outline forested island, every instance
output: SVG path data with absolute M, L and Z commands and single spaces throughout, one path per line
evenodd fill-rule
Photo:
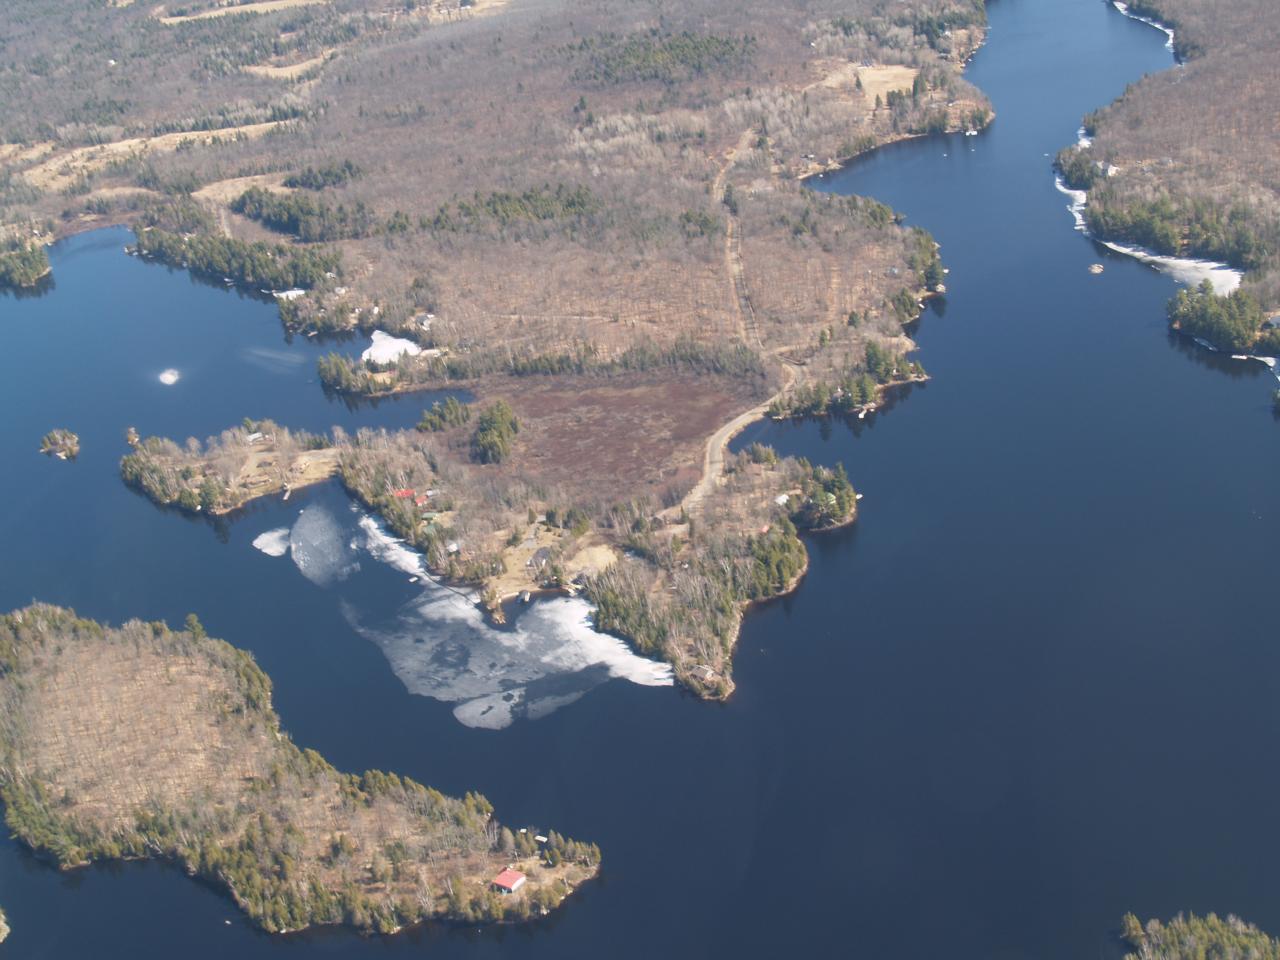
M 1246 273 L 1242 289 L 1228 294 L 1207 288 L 1181 293 L 1168 305 L 1173 327 L 1228 351 L 1280 353 L 1280 330 L 1271 321 L 1280 311 L 1280 163 L 1273 120 L 1280 106 L 1275 86 L 1256 80 L 1268 74 L 1270 53 L 1280 41 L 1280 11 L 1267 0 L 1135 0 L 1128 10 L 1174 28 L 1179 67 L 1143 78 L 1114 103 L 1084 118 L 1086 141 L 1059 154 L 1058 165 L 1068 186 L 1089 193 L 1085 216 L 1090 231 L 1101 239 L 1133 244 L 1163 255 L 1215 259 Z
M 57 428 L 44 435 L 41 442 L 40 452 L 61 460 L 73 459 L 79 454 L 80 446 L 80 439 L 78 435 L 66 428 Z
M 1132 913 L 1123 919 L 1122 939 L 1133 951 L 1126 954 L 1126 960 L 1247 960 L 1280 960 L 1280 942 L 1252 925 L 1234 916 L 1223 918 L 1211 913 L 1202 918 L 1192 914 L 1178 916 L 1166 923 L 1153 919 L 1144 926 Z
M 193 615 L 181 631 L 141 620 L 110 628 L 55 606 L 36 604 L 0 617 L 0 796 L 13 834 L 66 869 L 99 860 L 162 858 L 226 890 L 252 920 L 268 931 L 283 932 L 320 924 L 345 924 L 386 933 L 432 918 L 480 922 L 522 920 L 551 910 L 600 868 L 597 847 L 529 827 L 515 832 L 494 819 L 492 805 L 476 793 L 457 799 L 390 772 L 340 773 L 315 752 L 293 745 L 271 706 L 271 682 L 246 652 L 209 637 Z M 509 868 L 525 878 L 514 892 L 500 893 L 493 879 Z

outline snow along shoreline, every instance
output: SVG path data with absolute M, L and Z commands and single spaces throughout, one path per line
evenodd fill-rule
M 1224 263 L 1203 259 L 1166 256 L 1144 248 L 1110 241 L 1090 235 L 1085 215 L 1088 199 L 1087 191 L 1070 189 L 1059 172 L 1055 177 L 1056 188 L 1072 200 L 1068 208 L 1074 219 L 1076 228 L 1114 252 L 1131 257 L 1152 266 L 1177 280 L 1190 286 L 1196 286 L 1208 279 L 1217 295 L 1226 296 L 1240 287 L 1244 273 Z M 1161 31 L 1167 36 L 1166 48 L 1172 52 L 1175 47 L 1175 30 L 1151 18 L 1133 13 L 1128 4 L 1120 0 L 1112 0 L 1112 4 L 1120 14 Z M 1092 140 L 1081 126 L 1077 138 L 1077 148 L 1086 149 L 1092 146 Z
M 1114 252 L 1131 257 L 1154 267 L 1181 282 L 1193 287 L 1208 279 L 1213 286 L 1214 292 L 1221 296 L 1228 295 L 1240 287 L 1244 273 L 1224 263 L 1202 259 L 1166 256 L 1141 247 L 1128 245 L 1102 239 L 1090 234 L 1085 215 L 1088 202 L 1087 191 L 1069 188 L 1060 172 L 1055 172 L 1055 187 L 1071 199 L 1068 209 L 1074 220 L 1075 228 Z M 1092 146 L 1092 140 L 1082 126 L 1077 133 L 1077 149 L 1087 149 Z M 1118 9 L 1125 6 L 1118 0 L 1113 0 Z M 1122 9 L 1126 16 L 1131 16 Z
M 1113 5 L 1122 15 L 1155 28 L 1167 36 L 1166 47 L 1172 53 L 1175 49 L 1175 30 L 1153 19 L 1132 12 L 1128 4 L 1120 0 L 1112 0 Z

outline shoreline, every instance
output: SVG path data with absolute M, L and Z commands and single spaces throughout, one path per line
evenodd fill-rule
M 1205 279 L 1209 279 L 1218 295 L 1227 295 L 1239 288 L 1243 281 L 1245 272 L 1222 262 L 1193 257 L 1177 257 L 1158 253 L 1142 247 L 1108 239 L 1091 231 L 1085 215 L 1089 199 L 1087 190 L 1078 190 L 1069 186 L 1061 172 L 1054 169 L 1055 188 L 1073 201 L 1067 208 L 1075 222 L 1074 229 L 1113 252 L 1153 267 L 1176 281 L 1193 287 Z M 1088 141 L 1082 134 L 1081 141 Z
M 1122 0 L 1111 0 L 1112 4 L 1116 10 L 1126 17 L 1154 28 L 1165 34 L 1167 38 L 1166 49 L 1175 54 L 1175 62 L 1181 62 L 1177 55 L 1176 48 L 1175 29 L 1152 18 L 1131 12 L 1130 5 Z

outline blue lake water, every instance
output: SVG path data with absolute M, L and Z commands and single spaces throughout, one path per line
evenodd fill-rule
M 863 422 L 758 423 L 740 438 L 846 467 L 865 499 L 855 528 L 810 540 L 813 565 L 799 592 L 752 612 L 743 629 L 733 701 L 710 706 L 671 688 L 606 678 L 638 667 L 575 633 L 574 612 L 535 605 L 514 626 L 526 712 L 560 708 L 495 730 L 458 722 L 458 700 L 414 694 L 392 667 L 407 629 L 450 656 L 495 641 L 451 613 L 423 613 L 423 589 L 364 545 L 346 498 L 332 485 L 259 506 L 222 528 L 157 509 L 118 481 L 124 427 L 181 437 L 209 435 L 249 415 L 307 428 L 411 425 L 429 397 L 353 409 L 323 397 L 313 361 L 333 345 L 284 341 L 272 306 L 123 255 L 119 229 L 77 237 L 54 249 L 55 288 L 41 298 L 0 298 L 3 472 L 0 476 L 0 608 L 47 599 L 100 619 L 200 617 L 211 632 L 252 651 L 275 682 L 277 707 L 294 738 L 347 769 L 392 768 L 450 792 L 480 789 L 508 821 L 544 823 L 603 846 L 605 872 L 548 921 L 510 929 L 425 928 L 387 939 L 334 930 L 280 938 L 254 931 L 225 896 L 159 864 L 106 865 L 60 874 L 10 841 L 0 844 L 0 898 L 15 928 L 6 952 L 24 958 L 372 956 L 501 957 L 797 956 L 1071 958 L 1112 955 L 1119 916 L 1230 910 L 1280 932 L 1280 823 L 1272 812 L 1280 771 L 1269 759 L 1280 734 L 1280 661 L 1271 595 L 1280 522 L 1280 454 L 1266 368 L 1215 357 L 1167 333 L 1162 309 L 1173 282 L 1076 234 L 1050 171 L 1051 154 L 1074 139 L 1079 120 L 1144 72 L 1170 68 L 1163 35 L 1094 0 L 1001 0 L 991 5 L 991 36 L 968 75 L 993 98 L 999 119 L 984 135 L 915 141 L 881 151 L 814 186 L 877 196 L 933 232 L 942 244 L 949 292 L 920 322 L 920 358 L 935 379 Z M 316 581 L 251 545 L 265 531 L 296 527 L 304 510 L 329 517 L 352 571 Z M 40 435 L 62 424 L 80 432 L 84 451 L 74 464 L 37 456 Z M 546 644 L 557 636 L 576 652 L 554 670 Z

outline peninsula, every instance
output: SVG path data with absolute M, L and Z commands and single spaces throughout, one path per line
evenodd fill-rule
M 107 859 L 164 858 L 225 889 L 254 922 L 275 933 L 338 922 L 384 933 L 434 918 L 469 922 L 517 920 L 543 914 L 598 871 L 598 848 L 530 828 L 514 831 L 495 821 L 490 803 L 475 793 L 456 799 L 392 773 L 341 774 L 316 753 L 293 745 L 271 706 L 271 683 L 247 653 L 208 636 L 193 615 L 182 631 L 134 620 L 116 629 L 77 617 L 72 611 L 38 603 L 0 618 L 0 793 L 9 827 L 17 837 L 67 868 Z
M 124 478 L 159 502 L 214 515 L 337 471 L 346 487 L 447 577 L 481 584 L 495 613 L 506 596 L 576 584 L 598 608 L 598 623 L 673 664 L 677 677 L 702 696 L 725 697 L 733 690 L 731 659 L 744 606 L 791 588 L 807 563 L 798 531 L 852 520 L 855 497 L 847 479 L 800 462 L 727 454 L 732 434 L 760 415 L 867 414 L 892 390 L 925 380 L 908 333 L 928 297 L 942 293 L 945 273 L 935 240 L 877 201 L 811 191 L 803 182 L 884 143 L 948 131 L 978 132 L 994 113 L 961 71 L 986 34 L 983 0 L 858 0 L 734 5 L 702 0 L 665 10 L 607 3 L 327 0 L 301 5 L 189 3 L 177 14 L 141 5 L 22 1 L 25 16 L 0 19 L 0 41 L 22 39 L 34 56 L 5 75 L 11 93 L 0 107 L 0 221 L 62 233 L 114 222 L 134 227 L 137 255 L 276 300 L 284 327 L 298 335 L 376 334 L 377 349 L 324 356 L 317 370 L 324 387 L 349 399 L 427 389 L 466 389 L 475 402 L 470 420 L 424 417 L 423 430 L 287 443 L 282 429 L 245 428 L 202 447 L 146 439 L 123 462 Z M 122 83 L 122 63 L 152 79 L 144 86 Z M 25 106 L 39 89 L 39 115 Z
M 296 487 L 336 474 L 348 491 L 423 555 L 430 570 L 453 581 L 479 585 L 492 614 L 501 617 L 501 602 L 529 590 L 581 590 L 597 607 L 597 626 L 629 638 L 643 653 L 670 661 L 685 684 L 705 696 L 722 698 L 731 692 L 730 657 L 744 605 L 792 590 L 807 564 L 799 531 L 827 529 L 854 521 L 857 497 L 842 467 L 833 470 L 776 454 L 762 445 L 722 457 L 712 483 L 666 509 L 643 500 L 590 504 L 568 483 L 534 488 L 508 460 L 519 462 L 529 454 L 510 407 L 494 404 L 472 419 L 469 406 L 452 402 L 427 412 L 419 431 L 372 431 L 303 440 L 269 421 L 233 428 L 204 443 L 145 438 L 121 462 L 122 477 L 161 504 L 209 514 L 225 513 L 256 497 L 279 493 L 287 476 Z M 571 439 L 543 434 L 548 445 L 562 445 Z
M 325 480 L 337 471 L 337 453 L 327 439 L 302 432 L 293 432 L 268 420 L 258 422 L 248 421 L 200 444 L 192 438 L 184 447 L 161 437 L 138 438 L 132 427 L 128 433 L 133 450 L 121 460 L 121 478 L 159 504 L 212 515 L 228 514 L 258 497 L 284 492 Z

